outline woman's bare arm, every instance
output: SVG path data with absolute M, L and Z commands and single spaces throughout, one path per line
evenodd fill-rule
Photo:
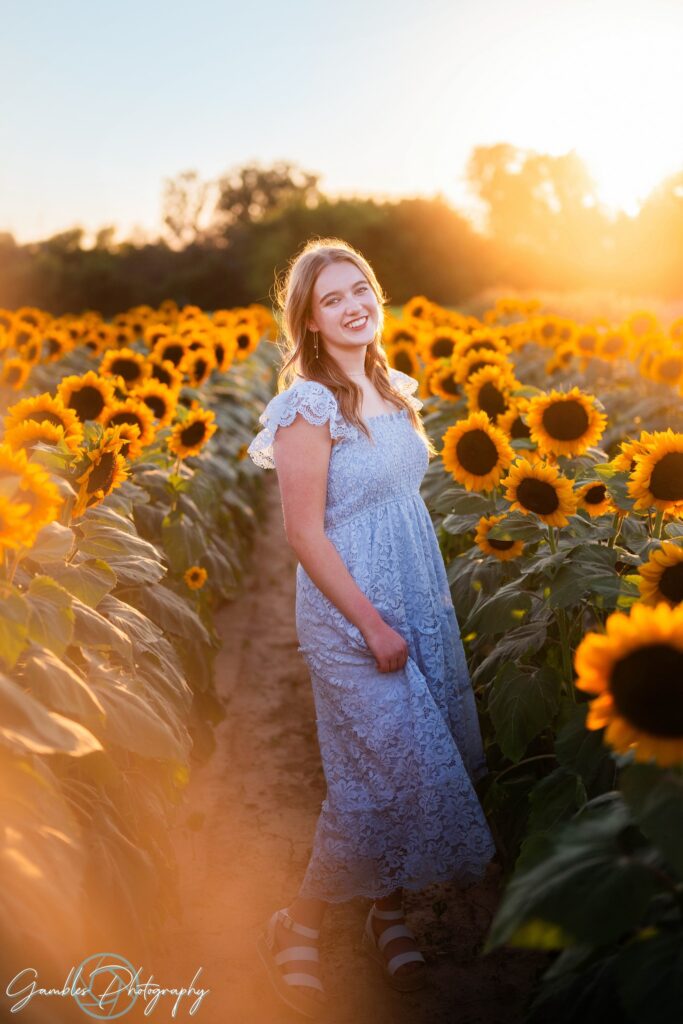
M 305 571 L 315 585 L 367 639 L 375 630 L 386 625 L 377 610 L 355 582 L 334 545 L 324 533 L 324 519 L 328 472 L 332 443 L 327 424 L 317 425 L 310 423 L 298 413 L 291 425 L 278 428 L 273 445 L 273 451 L 281 496 L 286 537 Z

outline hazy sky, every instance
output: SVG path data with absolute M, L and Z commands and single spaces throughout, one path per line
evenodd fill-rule
M 321 186 L 330 194 L 429 195 L 441 192 L 462 206 L 464 166 L 473 146 L 503 141 L 554 154 L 576 149 L 592 170 L 608 203 L 630 208 L 664 175 L 683 168 L 682 0 L 367 0 L 263 2 L 249 10 L 244 2 L 116 0 L 0 0 L 2 55 L 0 63 L 0 230 L 10 230 L 23 242 L 80 224 L 89 230 L 116 223 L 124 236 L 137 225 L 154 234 L 159 229 L 162 180 L 194 167 L 206 179 L 248 161 L 287 160 L 322 176 Z

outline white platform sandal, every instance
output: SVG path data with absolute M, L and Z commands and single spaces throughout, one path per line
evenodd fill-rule
M 309 996 L 296 985 L 314 988 L 324 994 L 324 988 L 319 978 L 304 972 L 281 972 L 278 965 L 291 961 L 307 960 L 319 962 L 319 950 L 312 946 L 290 946 L 276 953 L 275 934 L 276 925 L 279 920 L 284 926 L 294 932 L 309 938 L 319 938 L 319 930 L 310 928 L 293 921 L 286 908 L 275 911 L 256 941 L 257 948 L 275 990 L 282 1000 L 293 1009 L 310 1018 L 317 1018 L 325 1008 L 328 999 L 321 1000 L 313 996 Z
M 387 961 L 382 952 L 387 944 L 396 938 L 405 937 L 415 940 L 415 934 L 403 924 L 389 927 L 376 940 L 372 925 L 373 916 L 381 920 L 401 920 L 404 915 L 402 910 L 383 911 L 377 910 L 373 903 L 367 918 L 362 940 L 362 947 L 367 954 L 381 966 L 387 981 L 394 988 L 400 991 L 413 991 L 423 987 L 426 982 L 426 973 L 424 968 L 398 974 L 395 972 L 404 964 L 412 961 L 426 963 L 424 956 L 418 951 L 412 951 L 396 954 Z

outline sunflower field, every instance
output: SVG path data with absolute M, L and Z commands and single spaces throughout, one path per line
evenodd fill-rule
M 483 952 L 504 944 L 548 951 L 550 962 L 527 1019 L 533 1023 L 614 1020 L 652 1024 L 679 1021 L 683 978 L 683 387 L 683 319 L 664 327 L 652 313 L 640 309 L 618 324 L 604 320 L 582 323 L 541 312 L 540 303 L 501 299 L 479 319 L 442 308 L 417 296 L 388 324 L 385 342 L 393 364 L 421 380 L 425 425 L 440 449 L 425 478 L 425 498 L 436 522 L 479 707 L 490 770 L 482 796 L 506 870 L 506 887 Z
M 97 313 L 54 318 L 34 308 L 0 311 L 0 345 L 3 427 L 0 442 L 0 858 L 3 870 L 0 916 L 4 962 L 49 964 L 51 952 L 104 946 L 133 932 L 143 943 L 169 915 L 177 915 L 176 864 L 168 832 L 190 774 L 190 763 L 205 760 L 214 748 L 213 727 L 226 714 L 213 689 L 212 665 L 219 645 L 213 623 L 213 609 L 239 591 L 254 530 L 259 486 L 244 458 L 258 412 L 271 393 L 272 367 L 255 353 L 261 339 L 272 334 L 273 316 L 262 306 L 205 313 L 167 301 L 158 309 L 138 306 L 105 323 Z
M 419 379 L 425 425 L 441 454 L 431 462 L 422 488 L 439 536 L 477 699 L 490 772 L 480 792 L 505 870 L 505 888 L 483 952 L 504 944 L 547 951 L 549 962 L 528 1018 L 534 1024 L 613 1019 L 650 1024 L 679 1021 L 683 956 L 683 319 L 664 325 L 650 311 L 637 310 L 621 322 L 582 322 L 542 311 L 541 302 L 501 299 L 479 317 L 445 309 L 422 295 L 387 315 L 383 342 L 390 364 Z M 213 689 L 214 610 L 239 592 L 255 528 L 262 483 L 244 455 L 273 382 L 274 317 L 262 306 L 206 312 L 169 301 L 157 308 L 137 307 L 106 321 L 96 312 L 55 318 L 38 309 L 0 310 L 0 386 L 3 420 L 0 448 L 0 774 L 1 858 L 0 928 L 18 962 L 49 956 L 57 935 L 61 951 L 116 939 L 116 927 L 132 920 L 143 939 L 176 911 L 175 861 L 168 834 L 189 777 L 191 759 L 206 759 L 213 749 L 213 727 L 226 714 Z

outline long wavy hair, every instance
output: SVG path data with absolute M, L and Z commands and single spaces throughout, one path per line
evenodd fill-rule
M 322 383 L 333 392 L 340 411 L 345 420 L 358 428 L 374 443 L 371 433 L 361 416 L 362 390 L 344 371 L 336 359 L 327 352 L 321 337 L 318 344 L 319 353 L 316 357 L 313 333 L 307 328 L 311 317 L 314 285 L 322 268 L 342 260 L 354 264 L 365 278 L 375 294 L 379 310 L 377 330 L 366 350 L 364 371 L 379 393 L 398 410 L 406 408 L 413 427 L 423 439 L 430 458 L 438 453 L 418 415 L 408 401 L 390 382 L 388 361 L 382 342 L 386 297 L 371 266 L 361 254 L 345 241 L 335 238 L 313 238 L 291 259 L 285 272 L 275 281 L 275 305 L 279 313 L 280 329 L 277 345 L 283 361 L 278 372 L 277 393 L 287 389 L 298 376 Z

